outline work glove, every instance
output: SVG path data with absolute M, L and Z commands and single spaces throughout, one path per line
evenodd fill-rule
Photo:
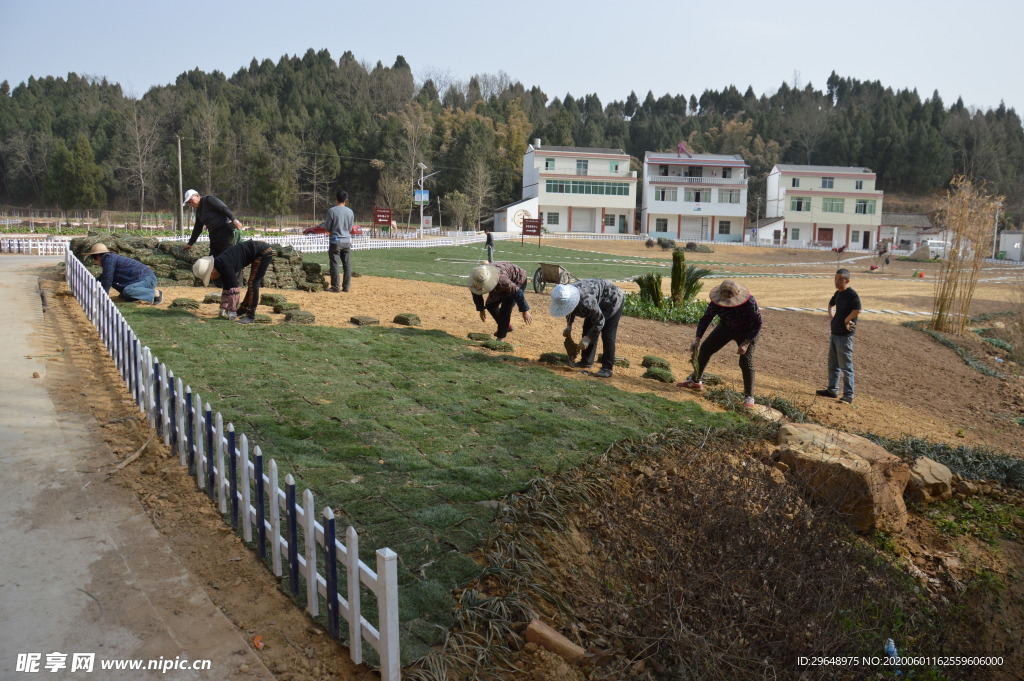
M 591 341 L 589 337 L 585 336 L 577 343 L 578 347 L 581 351 L 586 350 L 589 346 Z

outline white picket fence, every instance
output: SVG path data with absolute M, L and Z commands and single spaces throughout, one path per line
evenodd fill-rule
M 65 238 L 45 239 L 34 239 L 16 238 L 0 239 L 0 253 L 31 255 L 62 255 L 68 248 L 70 237 Z
M 223 418 L 178 378 L 143 345 L 106 292 L 64 244 L 67 283 L 98 332 L 138 406 L 148 417 L 150 424 L 217 505 L 247 542 L 252 542 L 255 529 L 258 555 L 265 559 L 269 551 L 274 576 L 281 577 L 287 560 L 290 592 L 297 597 L 304 585 L 308 612 L 313 618 L 320 614 L 320 597 L 325 598 L 328 633 L 338 639 L 341 617 L 347 622 L 349 655 L 356 664 L 363 662 L 362 641 L 366 641 L 379 655 L 381 680 L 400 680 L 397 554 L 387 547 L 376 551 L 376 571 L 360 560 L 357 531 L 349 525 L 343 542 L 338 538 L 334 512 L 328 507 L 322 509 L 322 522 L 317 520 L 313 493 L 306 488 L 299 505 L 293 476 L 288 474 L 281 489 L 277 463 L 272 458 L 266 465 L 258 445 L 250 458 L 250 444 L 245 434 L 237 435 L 232 423 L 224 424 Z M 377 627 L 361 616 L 360 583 L 376 596 L 379 614 Z M 318 566 L 318 545 L 325 555 L 323 575 Z M 345 581 L 339 588 L 338 567 L 344 568 Z

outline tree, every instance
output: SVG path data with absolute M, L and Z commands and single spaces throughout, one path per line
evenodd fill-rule
M 159 160 L 160 126 L 155 114 L 144 108 L 139 100 L 127 100 L 119 112 L 122 120 L 124 141 L 117 159 L 116 169 L 124 185 L 136 190 L 139 203 L 139 227 L 142 225 L 147 188 L 151 185 Z
M 471 227 L 471 217 L 474 210 L 468 195 L 456 190 L 447 194 L 445 198 L 445 205 L 453 227 L 457 229 L 467 229 Z
M 45 193 L 47 199 L 55 201 L 64 213 L 72 209 L 86 209 L 98 207 L 105 198 L 105 192 L 101 184 L 104 171 L 94 162 L 94 154 L 87 137 L 79 133 L 72 148 L 68 148 L 62 140 L 57 141 L 46 180 Z
M 494 186 L 492 174 L 486 159 L 482 156 L 475 159 L 468 170 L 464 184 L 465 192 L 470 201 L 474 223 L 478 224 L 484 209 L 490 207 L 490 201 L 494 193 Z
M 412 193 L 412 186 L 405 177 L 393 170 L 385 170 L 377 181 L 377 194 L 376 205 L 383 207 L 390 208 L 395 216 L 407 211 L 411 213 L 413 200 Z
M 307 154 L 302 170 L 303 176 L 306 181 L 306 189 L 299 194 L 308 199 L 312 214 L 315 220 L 318 211 L 318 207 L 330 204 L 331 190 L 340 169 L 340 160 L 333 143 L 329 142 L 320 145 L 317 151 Z

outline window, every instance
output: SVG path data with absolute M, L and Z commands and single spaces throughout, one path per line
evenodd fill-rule
M 795 176 L 792 180 L 791 186 L 794 188 L 799 188 L 800 186 L 800 179 L 796 177 Z
M 588 160 L 576 160 L 576 174 L 584 176 L 588 174 Z
M 858 191 L 863 189 L 863 181 L 861 180 L 856 180 L 855 183 L 855 187 Z
M 555 158 L 545 158 L 545 170 L 555 170 Z
M 686 188 L 684 194 L 684 201 L 689 202 L 694 202 L 698 203 L 711 201 L 711 190 L 707 188 Z
M 823 198 L 822 203 L 822 211 L 830 213 L 844 213 L 844 199 L 840 198 Z
M 604 225 L 607 227 L 615 227 L 615 220 L 616 216 L 613 214 L 606 214 L 604 220 Z
M 559 212 L 548 212 L 546 215 L 546 224 L 551 225 L 559 225 Z
M 832 189 L 834 186 L 834 177 L 822 177 L 821 187 L 825 189 Z
M 703 176 L 703 167 L 699 166 L 692 166 L 687 168 L 686 175 L 688 177 L 693 177 L 698 178 Z
M 719 224 L 719 228 L 718 233 L 721 235 L 729 235 L 731 230 L 731 221 L 721 221 Z
M 618 173 L 619 171 L 619 162 L 617 161 L 610 161 L 609 164 L 609 171 L 613 173 Z
M 811 201 L 810 197 L 799 197 L 795 196 L 790 198 L 790 210 L 797 212 L 811 212 Z
M 794 228 L 790 229 L 790 238 L 793 240 L 799 240 L 800 236 L 800 232 L 799 228 Z
M 678 188 L 668 188 L 656 187 L 654 190 L 654 201 L 678 201 Z
M 588 194 L 619 196 L 629 196 L 629 183 L 556 179 L 547 179 L 545 183 L 547 193 Z
M 667 218 L 656 218 L 655 223 L 655 231 L 660 232 L 668 232 L 668 222 Z
M 732 168 L 727 167 L 722 169 L 722 178 L 727 179 L 733 178 L 732 177 Z
M 740 200 L 740 190 L 734 190 L 718 189 L 719 197 L 719 203 L 739 204 Z
M 860 240 L 860 231 L 855 229 L 852 233 L 851 239 L 851 243 L 856 244 L 858 244 Z
M 658 166 L 659 170 L 659 176 L 664 176 L 662 177 L 668 176 L 669 172 L 668 171 L 668 166 L 666 165 L 660 165 Z
M 858 199 L 855 206 L 855 213 L 860 214 L 872 215 L 875 214 L 875 208 L 876 200 L 864 200 Z

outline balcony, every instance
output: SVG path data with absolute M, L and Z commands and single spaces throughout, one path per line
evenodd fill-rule
M 747 185 L 747 178 L 739 178 L 703 177 L 649 175 L 647 179 L 650 184 L 695 185 Z

